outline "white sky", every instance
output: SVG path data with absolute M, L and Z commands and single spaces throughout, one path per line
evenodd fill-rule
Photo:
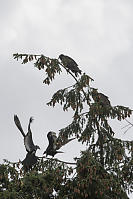
M 38 70 L 31 64 L 21 65 L 21 63 L 13 60 L 12 53 L 22 53 L 43 54 L 47 56 L 57 58 L 62 53 L 71 56 L 78 63 L 80 68 L 96 80 L 92 85 L 97 88 L 106 95 L 108 95 L 113 105 L 122 105 L 132 107 L 133 97 L 132 86 L 133 62 L 132 58 L 133 48 L 133 1 L 131 0 L 79 0 L 17 0 L 1 0 L 0 5 L 0 22 L 1 26 L 0 37 L 0 91 L 1 95 L 0 104 L 0 119 L 1 123 L 0 128 L 1 137 L 0 142 L 1 159 L 7 159 L 11 161 L 18 161 L 19 157 L 22 160 L 26 155 L 22 137 L 14 124 L 13 115 L 18 114 L 24 129 L 27 130 L 28 121 L 30 116 L 33 116 L 35 120 L 32 126 L 34 141 L 36 144 L 40 145 L 41 149 L 37 154 L 41 156 L 47 145 L 47 140 L 46 136 L 48 131 L 52 130 L 56 132 L 71 122 L 71 112 L 63 113 L 58 105 L 55 109 L 45 106 L 51 97 L 53 92 L 64 86 L 65 87 L 74 83 L 74 80 L 64 72 L 62 76 L 58 76 L 51 86 L 47 86 L 42 83 L 45 76 L 44 72 Z M 69 160 L 78 155 L 80 150 L 77 143 L 72 143 L 68 146 L 61 149 L 66 153 L 56 156 L 61 159 Z M 133 136 L 132 129 L 125 134 L 121 129 L 125 123 L 115 122 L 113 127 L 117 129 L 117 136 L 125 139 L 132 140 Z

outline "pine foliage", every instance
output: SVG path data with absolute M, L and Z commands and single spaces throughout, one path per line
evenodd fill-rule
M 52 198 L 63 199 L 128 199 L 127 193 L 133 192 L 133 141 L 122 140 L 115 137 L 115 133 L 110 124 L 110 120 L 116 120 L 121 121 L 131 116 L 132 112 L 130 108 L 122 106 L 113 106 L 106 95 L 99 93 L 98 89 L 91 87 L 93 80 L 91 77 L 84 73 L 76 78 L 58 59 L 54 59 L 41 55 L 17 54 L 19 53 L 13 55 L 14 59 L 22 61 L 22 65 L 32 61 L 35 67 L 40 70 L 44 70 L 45 80 L 42 82 L 49 85 L 55 78 L 57 74 L 61 75 L 62 70 L 66 70 L 68 73 L 67 79 L 71 75 L 74 79 L 75 83 L 66 88 L 58 90 L 46 105 L 54 107 L 59 103 L 62 107 L 63 111 L 67 111 L 71 109 L 73 112 L 72 122 L 67 126 L 60 129 L 59 136 L 60 142 L 64 142 L 65 138 L 71 138 L 75 137 L 78 141 L 87 146 L 87 150 L 81 152 L 80 158 L 74 158 L 74 163 L 69 163 L 61 161 L 55 158 L 51 158 L 47 159 L 43 158 L 38 158 L 37 164 L 30 171 L 25 172 L 20 162 L 18 163 L 11 163 L 7 160 L 2 164 L 0 166 L 0 198 L 6 199 L 10 198 L 27 199 L 35 198 L 36 199 L 48 199 Z

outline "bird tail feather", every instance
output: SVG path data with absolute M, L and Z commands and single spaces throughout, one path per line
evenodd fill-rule
M 46 154 L 46 151 L 44 151 L 43 154 Z

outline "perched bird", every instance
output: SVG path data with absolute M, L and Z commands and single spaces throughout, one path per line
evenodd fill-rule
M 49 143 L 49 144 L 46 150 L 43 154 L 46 154 L 46 156 L 49 155 L 53 157 L 58 153 L 64 153 L 60 151 L 58 151 L 61 147 L 74 139 L 76 138 L 66 139 L 62 141 L 61 140 L 59 137 L 57 139 L 56 133 L 51 131 L 47 134 L 47 136 Z
M 23 130 L 19 119 L 17 115 L 14 115 L 14 121 L 16 125 L 20 131 L 24 138 L 24 144 L 27 152 L 29 153 L 36 152 L 37 149 L 41 149 L 40 148 L 38 145 L 34 145 L 32 137 L 32 133 L 30 127 L 31 122 L 32 124 L 33 119 L 32 117 L 30 118 L 28 128 L 28 132 L 26 135 Z
M 97 94 L 93 94 L 92 96 L 95 102 L 99 103 L 99 104 L 107 106 L 111 106 L 111 104 L 107 96 L 102 93 L 95 93 Z
M 108 98 L 109 97 L 103 94 L 104 93 L 99 93 L 99 99 L 102 104 L 110 106 L 111 104 Z
M 23 130 L 19 119 L 17 115 L 14 115 L 14 121 L 16 125 L 20 131 L 24 138 L 24 144 L 27 152 L 26 157 L 22 162 L 24 169 L 26 172 L 31 169 L 32 169 L 32 166 L 36 164 L 38 159 L 39 158 L 35 156 L 36 150 L 39 149 L 40 149 L 40 147 L 36 145 L 34 145 L 32 138 L 32 133 L 30 127 L 31 122 L 32 124 L 33 119 L 32 117 L 30 118 L 28 128 L 28 132 L 26 135 Z
M 60 55 L 59 56 L 59 57 L 62 63 L 65 67 L 69 69 L 74 73 L 75 73 L 76 78 L 77 77 L 79 72 L 79 74 L 81 74 L 81 70 L 78 68 L 78 64 L 70 57 L 62 54 Z
M 46 152 L 45 150 L 43 154 L 46 154 L 46 156 L 49 155 L 55 157 L 53 156 L 57 153 L 56 148 L 56 144 L 57 138 L 56 133 L 51 131 L 51 132 L 48 133 L 47 136 L 49 143 L 48 148 L 47 146 Z

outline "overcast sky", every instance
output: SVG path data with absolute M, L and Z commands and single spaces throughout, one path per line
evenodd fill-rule
M 82 71 L 84 71 L 96 81 L 91 84 L 109 97 L 113 105 L 122 105 L 127 106 L 133 109 L 133 94 L 132 90 L 133 64 L 133 7 L 133 1 L 131 0 L 55 0 L 1 0 L 0 5 L 0 22 L 1 26 L 0 37 L 0 96 L 0 130 L 1 136 L 0 143 L 1 159 L 7 159 L 11 161 L 17 161 L 24 158 L 26 153 L 23 143 L 23 139 L 20 133 L 14 124 L 13 115 L 17 114 L 21 121 L 24 130 L 27 130 L 28 121 L 30 116 L 33 116 L 35 120 L 32 126 L 34 142 L 40 146 L 41 150 L 37 153 L 41 156 L 47 145 L 47 140 L 46 136 L 48 131 L 52 130 L 57 132 L 71 122 L 71 112 L 65 113 L 62 112 L 59 105 L 55 109 L 46 106 L 54 91 L 74 83 L 72 77 L 67 76 L 65 72 L 60 76 L 49 86 L 42 83 L 45 76 L 44 72 L 38 70 L 31 64 L 21 65 L 21 62 L 13 61 L 12 53 L 18 53 L 43 54 L 52 58 L 57 58 L 62 53 L 70 56 L 75 59 Z M 79 148 L 77 143 L 75 143 L 75 148 L 72 142 L 69 146 L 62 149 L 65 153 L 62 155 L 57 155 L 57 157 L 66 160 L 71 159 L 79 154 Z M 115 122 L 113 127 L 117 129 L 117 137 L 130 140 L 133 140 L 133 134 L 131 130 L 124 134 L 122 128 L 125 123 Z M 73 155 L 71 152 L 73 149 Z

